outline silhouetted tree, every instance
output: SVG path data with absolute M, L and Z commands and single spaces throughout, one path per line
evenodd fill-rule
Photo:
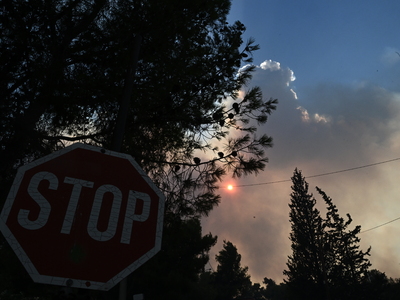
M 400 278 L 389 278 L 389 283 L 386 287 L 383 293 L 382 298 L 382 299 L 387 300 L 393 300 L 398 299 L 398 295 L 400 294 Z
M 326 270 L 324 250 L 324 241 L 323 222 L 319 210 L 315 207 L 316 201 L 312 194 L 308 190 L 308 184 L 305 180 L 300 171 L 296 169 L 292 178 L 292 189 L 289 215 L 292 229 L 290 235 L 292 254 L 288 258 L 287 267 L 289 268 L 283 272 L 287 277 L 285 281 L 291 289 L 295 291 L 296 296 L 300 299 L 324 299 L 325 295 L 324 287 L 327 272 Z
M 74 1 L 56 0 L 47 1 L 37 0 L 21 1 L 1 1 L 0 81 L 0 203 L 4 202 L 17 168 L 44 155 L 77 141 L 112 149 L 119 111 L 128 113 L 121 151 L 132 155 L 166 195 L 165 233 L 178 224 L 184 227 L 193 225 L 185 222 L 205 216 L 219 203 L 218 182 L 227 175 L 239 176 L 256 173 L 263 170 L 267 161 L 265 149 L 272 146 L 272 139 L 266 135 L 256 136 L 256 124 L 265 124 L 268 116 L 276 107 L 277 100 L 263 100 L 259 87 L 246 90 L 244 98 L 238 98 L 238 92 L 250 79 L 255 66 L 250 65 L 253 51 L 259 49 L 252 38 L 243 43 L 242 36 L 246 26 L 239 22 L 228 24 L 227 17 L 231 2 L 227 0 L 160 1 L 156 0 L 78 0 Z M 165 251 L 176 251 L 176 255 L 187 246 L 184 241 L 176 239 L 177 244 L 165 243 Z M 186 280 L 197 278 L 197 261 L 192 264 L 186 263 Z M 188 254 L 192 258 L 207 252 L 211 240 L 202 248 Z M 161 270 L 171 271 L 181 265 L 169 260 Z M 9 291 L 20 290 L 16 279 L 7 281 Z M 2 242 L 0 249 L 0 259 L 11 256 L 4 252 L 11 250 Z M 137 61 L 132 55 L 140 46 L 140 52 Z M 237 129 L 235 137 L 229 135 L 232 129 Z M 155 286 L 157 282 L 148 280 L 146 284 Z M 128 99 L 127 107 L 123 108 L 123 99 Z M 196 235 L 200 244 L 204 239 Z
M 265 135 L 255 137 L 255 127 L 246 123 L 251 119 L 263 124 L 276 105 L 276 100 L 264 101 L 259 88 L 250 89 L 243 99 L 237 99 L 238 91 L 250 79 L 254 66 L 242 67 L 242 63 L 250 63 L 252 52 L 258 49 L 253 40 L 243 43 L 242 37 L 245 27 L 239 22 L 229 25 L 226 20 L 230 7 L 230 0 L 157 1 L 153 0 L 139 0 L 41 1 L 37 0 L 23 1 L 12 0 L 2 2 L 0 56 L 0 93 L 2 97 L 0 105 L 0 154 L 1 194 L 4 198 L 17 167 L 75 141 L 111 148 L 119 109 L 125 96 L 129 101 L 125 110 L 128 114 L 121 151 L 131 154 L 167 195 L 167 212 L 187 217 L 206 215 L 220 200 L 215 191 L 219 180 L 229 172 L 235 176 L 259 172 L 265 167 L 266 159 L 264 149 L 272 146 L 272 139 Z M 136 64 L 132 57 L 133 48 L 138 43 L 136 36 L 141 36 L 139 59 Z M 229 127 L 243 133 L 234 138 L 228 135 Z M 214 143 L 226 138 L 226 147 L 220 150 Z
M 390 283 L 389 279 L 386 274 L 375 269 L 366 272 L 362 283 L 362 287 L 358 293 L 363 297 L 358 297 L 361 299 L 375 299 L 377 300 L 390 299 L 388 292 L 390 291 Z
M 248 299 L 257 300 L 267 300 L 266 295 L 266 289 L 263 287 L 258 283 L 253 283 L 248 294 Z
M 236 297 L 244 295 L 250 291 L 251 287 L 250 275 L 248 275 L 248 267 L 241 267 L 241 256 L 238 252 L 236 247 L 230 241 L 224 241 L 223 248 L 216 257 L 218 264 L 217 271 L 213 275 L 213 281 L 217 295 L 216 300 L 231 300 Z
M 210 233 L 203 236 L 199 219 L 181 220 L 177 217 L 175 221 L 171 222 L 166 226 L 163 241 L 162 250 L 151 260 L 145 265 L 132 274 L 131 279 L 133 283 L 131 289 L 131 294 L 137 294 L 142 293 L 146 295 L 146 299 L 163 299 L 167 300 L 192 299 L 205 299 L 212 287 L 204 281 L 200 282 L 200 276 L 204 271 L 204 267 L 209 262 L 209 257 L 208 253 L 211 247 L 215 245 L 217 238 Z
M 317 187 L 317 190 L 327 205 L 327 214 L 324 220 L 325 242 L 326 247 L 324 252 L 325 254 L 326 268 L 329 273 L 327 277 L 330 288 L 330 292 L 336 299 L 358 299 L 362 288 L 361 284 L 363 281 L 371 264 L 367 256 L 369 256 L 370 248 L 365 252 L 359 249 L 360 238 L 358 236 L 361 230 L 361 226 L 356 226 L 353 230 L 347 229 L 352 222 L 351 214 L 347 214 L 347 221 L 339 215 L 337 207 L 333 203 L 332 199 L 326 195 L 326 193 Z
M 266 286 L 264 294 L 267 300 L 284 300 L 297 299 L 297 295 L 295 296 L 289 294 L 286 283 L 280 283 L 279 285 L 273 280 L 269 278 L 265 277 L 263 281 L 263 282 Z
M 290 289 L 297 295 L 298 299 L 362 299 L 362 283 L 371 264 L 368 259 L 370 248 L 365 252 L 359 249 L 359 234 L 362 227 L 358 226 L 351 230 L 347 229 L 353 220 L 348 213 L 346 222 L 339 214 L 337 208 L 333 203 L 331 198 L 317 186 L 317 191 L 321 195 L 327 206 L 326 218 L 322 219 L 319 210 L 315 208 L 316 200 L 308 191 L 308 185 L 301 173 L 296 169 L 292 178 L 293 182 L 290 207 L 290 221 L 292 226 L 291 237 L 293 254 L 289 256 L 287 265 L 288 269 L 283 272 L 287 277 L 285 281 Z

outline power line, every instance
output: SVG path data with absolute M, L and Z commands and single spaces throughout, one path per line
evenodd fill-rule
M 237 185 L 232 187 L 239 187 L 256 186 L 261 185 L 274 184 L 278 183 L 287 182 L 291 181 L 291 179 L 286 179 L 288 180 L 283 180 L 267 182 L 261 183 L 249 184 Z
M 351 171 L 383 164 L 395 161 L 400 160 L 400 156 L 399 158 L 396 158 L 388 160 L 370 164 L 360 166 L 346 169 L 324 173 L 308 176 L 304 178 L 310 178 L 320 177 L 324 176 Z M 290 182 L 291 180 L 292 179 L 288 179 L 286 180 L 282 180 L 266 182 L 261 183 L 247 184 L 232 186 L 235 187 L 242 187 L 255 186 L 273 184 L 286 182 Z
M 387 222 L 376 226 L 360 232 L 360 233 L 364 233 L 378 228 L 393 222 L 399 220 L 400 218 L 399 216 L 398 218 L 396 218 Z
M 360 166 L 351 168 L 343 169 L 341 170 L 324 173 L 313 175 L 304 178 L 312 178 L 319 177 L 341 173 L 360 169 L 374 166 L 400 160 L 400 156 L 399 158 L 396 158 L 379 162 Z M 286 180 L 282 180 L 259 183 L 251 184 L 247 184 L 232 186 L 235 187 L 242 187 L 255 186 L 273 184 L 287 182 L 291 182 L 291 178 Z M 384 223 L 360 232 L 360 233 L 364 233 L 381 227 L 396 221 L 400 219 L 400 217 L 394 219 Z

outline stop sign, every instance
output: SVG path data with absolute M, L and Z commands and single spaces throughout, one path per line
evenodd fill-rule
M 24 166 L 19 169 L 1 214 L 0 229 L 28 272 L 35 282 L 103 290 L 108 290 L 153 256 L 160 250 L 161 244 L 164 203 L 165 198 L 162 194 L 131 156 L 81 144 L 74 144 Z

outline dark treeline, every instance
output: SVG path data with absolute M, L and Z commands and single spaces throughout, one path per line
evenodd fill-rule
M 259 48 L 253 39 L 242 41 L 245 26 L 241 22 L 227 23 L 231 1 L 227 0 L 7 0 L 0 3 L 0 205 L 4 204 L 18 168 L 77 141 L 113 150 L 118 142 L 122 152 L 132 155 L 166 196 L 166 207 L 161 251 L 127 278 L 129 300 L 136 294 L 143 294 L 146 300 L 210 299 L 215 300 L 250 299 L 398 299 L 400 283 L 371 268 L 368 258 L 370 252 L 358 249 L 360 226 L 350 229 L 351 217 L 342 218 L 332 200 L 321 189 L 317 189 L 327 207 L 326 217 L 320 214 L 301 172 L 295 170 L 290 206 L 292 254 L 288 259 L 284 282 L 279 284 L 268 278 L 261 284 L 251 282 L 247 267 L 241 266 L 241 257 L 235 245 L 226 240 L 216 258 L 217 270 L 209 270 L 209 252 L 218 239 L 211 233 L 203 234 L 200 220 L 208 215 L 219 202 L 218 183 L 227 176 L 239 177 L 263 172 L 268 160 L 265 151 L 272 146 L 272 137 L 257 134 L 257 128 L 265 123 L 278 104 L 276 99 L 264 100 L 259 87 L 246 88 L 255 69 L 252 64 L 252 54 Z M 89 299 L 118 299 L 118 286 L 107 292 L 71 289 L 34 283 L 2 235 L 0 239 L 0 300 Z M 122 136 L 118 125 L 124 112 L 128 115 Z M 244 98 L 238 98 L 241 88 L 244 92 Z
M 349 213 L 345 218 L 340 216 L 339 211 L 331 198 L 321 189 L 317 187 L 317 191 L 326 205 L 326 213 L 324 217 L 316 207 L 316 200 L 308 188 L 308 184 L 300 171 L 295 169 L 292 179 L 292 191 L 289 205 L 290 209 L 289 218 L 291 225 L 291 231 L 290 236 L 292 253 L 288 258 L 287 269 L 282 272 L 285 276 L 284 282 L 278 285 L 272 279 L 264 278 L 266 286 L 265 295 L 266 299 L 324 299 L 328 300 L 365 299 L 397 299 L 400 286 L 400 280 L 387 277 L 384 272 L 372 268 L 369 260 L 370 248 L 365 251 L 361 250 L 359 244 L 360 240 L 358 236 L 361 230 L 361 226 L 351 227 L 352 219 Z
M 260 88 L 246 88 L 243 98 L 239 98 L 239 91 L 248 84 L 255 66 L 251 65 L 253 52 L 259 48 L 252 38 L 244 42 L 242 36 L 246 28 L 241 22 L 227 23 L 231 2 L 227 0 L 26 0 L 10 0 L 0 2 L 0 205 L 4 204 L 18 168 L 74 142 L 80 142 L 130 154 L 165 195 L 166 199 L 162 247 L 160 252 L 128 278 L 128 296 L 144 293 L 147 299 L 212 299 L 207 289 L 200 288 L 210 280 L 221 287 L 227 285 L 223 276 L 200 277 L 209 258 L 209 251 L 216 241 L 215 235 L 202 233 L 200 219 L 207 216 L 219 202 L 218 184 L 226 176 L 245 176 L 263 171 L 268 160 L 266 150 L 272 146 L 272 138 L 264 134 L 257 134 L 257 126 L 266 123 L 268 116 L 276 109 L 277 99 L 264 100 Z M 0 299 L 48 299 L 67 290 L 56 287 L 34 284 L 2 235 L 0 239 Z M 118 286 L 106 293 L 79 291 L 70 296 L 115 299 L 118 293 Z M 232 295 L 230 290 L 223 295 Z

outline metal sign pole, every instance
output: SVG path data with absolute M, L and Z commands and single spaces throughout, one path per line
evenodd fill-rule
M 129 111 L 129 106 L 132 94 L 134 82 L 134 78 L 136 70 L 139 57 L 140 49 L 142 38 L 140 34 L 137 34 L 133 39 L 133 45 L 131 61 L 131 65 L 129 69 L 125 81 L 123 94 L 120 105 L 117 118 L 116 126 L 114 130 L 113 142 L 112 146 L 112 150 L 119 152 L 121 151 L 125 129 Z M 124 278 L 119 285 L 119 300 L 127 300 L 127 278 Z

